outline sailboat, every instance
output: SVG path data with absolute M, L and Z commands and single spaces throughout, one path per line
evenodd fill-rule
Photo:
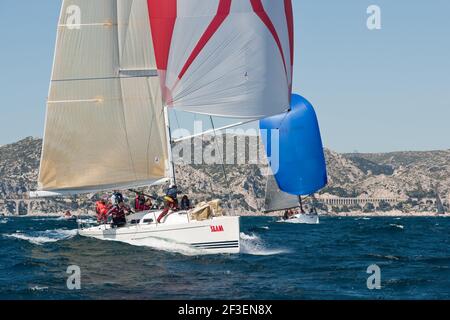
M 266 186 L 265 207 L 264 212 L 272 212 L 288 210 L 299 208 L 300 212 L 291 216 L 284 215 L 279 222 L 313 224 L 319 224 L 319 217 L 314 207 L 308 214 L 304 212 L 302 196 L 309 196 L 323 188 L 328 183 L 324 151 L 317 116 L 311 103 L 300 95 L 293 94 L 291 100 L 291 108 L 286 114 L 273 116 L 260 121 L 260 128 L 270 133 L 274 129 L 278 130 L 279 137 L 277 146 L 267 135 L 262 135 L 266 149 L 267 156 L 270 160 L 269 173 Z
M 282 211 L 286 211 L 299 208 L 301 212 L 288 217 L 283 216 L 277 221 L 280 222 L 290 223 L 313 224 L 319 224 L 319 216 L 315 210 L 309 213 L 303 213 L 303 201 L 301 196 L 297 196 L 284 192 L 280 190 L 275 179 L 272 174 L 268 176 L 266 187 L 266 192 L 264 210 L 265 213 Z
M 438 190 L 439 189 L 435 188 L 436 197 L 436 201 L 437 213 L 439 215 L 444 215 L 445 213 L 445 209 L 441 199 L 439 195 Z
M 30 192 L 30 197 L 55 197 L 176 183 L 169 112 L 181 111 L 215 117 L 240 120 L 236 125 L 284 113 L 289 109 L 291 97 L 294 35 L 292 6 L 291 1 L 228 0 L 63 0 L 59 19 L 54 60 L 47 105 L 47 112 L 37 192 Z M 171 212 L 160 224 L 156 221 L 160 211 L 149 211 L 128 216 L 125 227 L 114 228 L 107 224 L 79 229 L 79 235 L 98 239 L 120 241 L 135 245 L 148 245 L 152 239 L 157 238 L 189 245 L 213 253 L 238 253 L 240 249 L 240 221 L 238 215 L 211 216 L 201 221 L 193 219 L 186 211 Z

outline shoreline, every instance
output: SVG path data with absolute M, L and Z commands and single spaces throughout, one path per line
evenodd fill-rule
M 319 217 L 450 217 L 449 213 L 439 215 L 439 214 L 432 212 L 424 212 L 406 213 L 398 211 L 391 211 L 389 212 L 372 212 L 368 213 L 360 212 L 336 213 L 319 213 Z M 255 216 L 276 217 L 280 217 L 283 213 L 275 213 L 264 214 L 252 213 L 240 213 L 239 215 L 244 217 L 249 216 Z
M 324 217 L 450 217 L 450 213 L 443 214 L 439 214 L 432 212 L 423 212 L 407 213 L 396 211 L 392 211 L 390 212 L 372 212 L 368 213 L 360 212 L 336 213 L 320 213 L 319 211 L 319 216 Z M 57 213 L 41 213 L 32 213 L 27 215 L 19 216 L 12 215 L 0 214 L 0 217 L 64 217 L 65 212 Z M 270 213 L 266 214 L 250 212 L 241 212 L 236 215 L 243 217 L 281 217 L 282 213 Z M 71 217 L 77 217 L 81 216 L 86 217 L 96 217 L 96 214 L 92 212 L 82 212 L 84 213 L 73 212 Z

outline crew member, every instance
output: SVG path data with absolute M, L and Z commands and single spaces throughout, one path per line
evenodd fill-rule
M 96 202 L 96 207 L 97 219 L 98 223 L 106 223 L 108 215 L 107 215 L 109 210 L 108 205 L 107 205 L 105 200 L 102 199 Z
M 168 214 L 169 210 L 173 210 L 174 211 L 178 210 L 178 203 L 177 196 L 179 192 L 177 186 L 173 185 L 167 190 L 166 195 L 163 199 L 164 199 L 164 208 L 162 212 L 157 219 L 157 222 L 160 223 L 163 218 Z
M 146 211 L 151 209 L 153 205 L 150 198 L 146 199 L 146 197 L 142 194 L 138 194 L 135 199 L 135 211 L 137 212 Z
M 125 204 L 123 200 L 119 202 L 108 211 L 107 216 L 112 216 L 113 223 L 112 224 L 113 227 L 121 227 L 125 225 L 126 223 L 126 216 L 131 213 L 132 213 L 131 209 L 127 206 Z
M 190 201 L 187 195 L 185 195 L 182 197 L 181 204 L 181 210 L 187 210 L 191 209 L 191 206 Z

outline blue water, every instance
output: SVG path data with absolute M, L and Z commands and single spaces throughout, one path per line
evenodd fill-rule
M 241 235 L 244 253 L 237 255 L 198 255 L 189 248 L 168 243 L 154 243 L 159 246 L 163 245 L 165 250 L 90 239 L 76 236 L 76 222 L 55 218 L 0 218 L 0 299 L 450 299 L 450 218 L 322 218 L 320 225 L 300 225 L 277 223 L 271 217 L 258 217 L 242 218 Z M 376 263 L 381 269 L 381 290 L 371 290 L 367 289 L 367 267 Z M 67 267 L 71 265 L 78 265 L 81 269 L 81 290 L 67 290 Z

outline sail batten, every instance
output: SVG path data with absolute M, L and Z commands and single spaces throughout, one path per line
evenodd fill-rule
M 61 79 L 55 79 L 50 81 L 53 82 L 76 81 L 99 80 L 109 80 L 113 79 L 132 78 L 145 78 L 158 77 L 157 71 L 152 69 L 145 70 L 135 69 L 136 70 L 128 69 L 122 69 L 120 70 L 119 71 L 119 76 L 102 77 L 90 78 L 81 78 L 73 79 L 75 78 Z
M 154 186 L 164 184 L 168 182 L 170 178 L 161 178 L 163 179 L 146 180 L 129 182 L 109 184 L 110 185 L 103 185 L 87 186 L 80 188 L 57 189 L 46 191 L 36 191 L 30 193 L 30 197 L 34 198 L 39 197 L 39 198 L 50 197 L 64 196 L 94 193 L 105 191 L 122 190 L 134 188 L 138 188 L 150 186 Z

